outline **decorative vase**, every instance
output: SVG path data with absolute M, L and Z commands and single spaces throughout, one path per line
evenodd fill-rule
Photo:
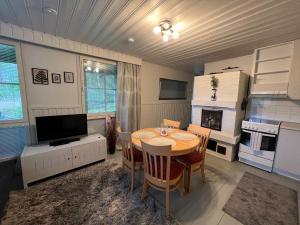
M 107 116 L 106 119 L 106 133 L 107 143 L 107 147 L 109 154 L 114 154 L 116 149 L 116 139 L 117 141 L 116 132 L 116 119 L 115 117 Z
M 217 97 L 216 95 L 217 89 L 213 88 L 212 90 L 211 101 L 216 101 Z

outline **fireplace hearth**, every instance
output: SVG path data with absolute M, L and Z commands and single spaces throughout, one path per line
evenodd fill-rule
M 221 131 L 222 127 L 222 122 L 223 110 L 214 110 L 202 109 L 201 124 L 202 127 L 204 127 L 219 131 Z

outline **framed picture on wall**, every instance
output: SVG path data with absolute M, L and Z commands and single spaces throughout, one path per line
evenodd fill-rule
M 49 83 L 48 74 L 48 70 L 46 69 L 32 68 L 32 72 L 33 84 L 35 84 L 48 85 Z
M 61 75 L 57 73 L 52 73 L 52 83 L 60 84 L 61 82 Z
M 64 82 L 67 83 L 74 83 L 74 73 L 72 72 L 64 72 Z

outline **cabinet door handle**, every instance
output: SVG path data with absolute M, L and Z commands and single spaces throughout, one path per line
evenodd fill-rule
M 75 156 L 75 160 L 77 157 L 78 156 Z
M 69 156 L 67 159 L 70 160 Z

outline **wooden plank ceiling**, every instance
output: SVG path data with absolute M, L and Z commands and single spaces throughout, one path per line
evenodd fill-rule
M 0 20 L 21 26 L 101 47 L 122 52 L 140 57 L 144 60 L 182 69 L 188 71 L 192 71 L 194 66 L 202 63 L 251 53 L 254 48 L 300 38 L 300 0 L 295 0 L 0 0 Z M 155 35 L 152 31 L 153 27 L 166 18 L 175 23 L 181 23 L 183 27 L 180 33 L 180 38 L 164 43 L 160 35 Z M 49 7 L 58 11 L 58 15 L 49 15 L 44 8 Z M 132 36 L 136 41 L 131 44 L 126 40 Z

